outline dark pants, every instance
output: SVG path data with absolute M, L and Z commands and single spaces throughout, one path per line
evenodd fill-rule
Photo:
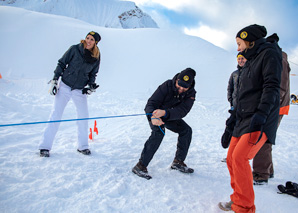
M 181 118 L 180 120 L 170 121 L 165 122 L 165 124 L 161 126 L 162 129 L 165 133 L 165 128 L 166 128 L 176 133 L 178 133 L 178 138 L 177 149 L 176 153 L 175 158 L 176 159 L 180 161 L 184 161 L 187 155 L 189 147 L 191 142 L 192 134 L 192 130 L 190 126 L 184 121 Z M 140 161 L 143 165 L 147 167 L 154 155 L 158 149 L 163 139 L 164 135 L 163 133 L 158 126 L 151 125 L 153 124 L 149 120 L 149 124 L 152 131 L 150 136 L 146 142 L 144 146 L 143 150 L 141 154 Z
M 255 175 L 259 177 L 261 179 L 267 180 L 271 174 L 274 174 L 273 164 L 272 157 L 272 144 L 267 141 L 255 156 L 253 160 L 252 167 L 253 165 L 253 173 L 254 177 Z M 283 115 L 279 115 L 279 118 L 278 127 L 280 123 L 281 122 Z

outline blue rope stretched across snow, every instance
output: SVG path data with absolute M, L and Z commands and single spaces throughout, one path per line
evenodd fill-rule
M 145 114 L 140 114 L 122 115 L 113 116 L 97 117 L 88 118 L 70 119 L 62 120 L 44 121 L 36 122 L 20 123 L 8 124 L 4 124 L 0 125 L 0 127 L 16 126 L 25 125 L 41 124 L 45 123 L 49 123 L 66 122 L 74 121 L 87 120 L 91 120 L 100 119 L 111 118 L 128 117 L 134 116 L 147 115 L 152 115 L 152 113 L 147 113 Z M 163 134 L 165 134 L 165 133 L 160 126 L 159 127 Z

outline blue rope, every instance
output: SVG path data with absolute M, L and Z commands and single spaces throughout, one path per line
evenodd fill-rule
M 87 118 L 73 119 L 61 120 L 45 121 L 35 122 L 23 123 L 7 124 L 0 125 L 0 127 L 16 126 L 23 125 L 29 125 L 38 124 L 49 123 L 66 122 L 74 121 L 87 120 L 99 119 L 112 118 L 124 117 L 135 116 L 145 115 L 149 115 L 152 113 L 148 113 L 146 114 L 140 114 L 124 115 L 113 116 L 99 117 Z
M 159 128 L 164 135 L 165 135 L 165 133 L 159 125 Z M 160 118 L 150 118 L 152 119 L 156 119 L 160 120 Z M 151 114 L 152 116 L 152 113 L 148 113 Z
M 152 115 L 152 113 L 148 113 L 144 114 L 140 114 L 122 115 L 114 116 L 98 117 L 88 118 L 72 119 L 62 120 L 44 121 L 36 122 L 20 123 L 8 124 L 4 124 L 0 125 L 0 127 L 16 126 L 25 125 L 29 125 L 40 124 L 49 123 L 66 122 L 74 121 L 89 120 L 101 119 L 110 118 L 128 117 L 134 116 L 147 115 Z M 159 127 L 160 129 L 165 136 L 165 133 L 159 125 Z M 155 119 L 157 119 L 156 117 Z

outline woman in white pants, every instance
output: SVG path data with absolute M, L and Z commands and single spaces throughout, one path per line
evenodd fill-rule
M 98 86 L 95 82 L 97 73 L 98 73 L 100 62 L 100 53 L 97 45 L 101 38 L 97 32 L 92 31 L 87 34 L 86 38 L 76 45 L 71 46 L 59 60 L 56 68 L 54 72 L 54 76 L 51 82 L 50 94 L 55 96 L 54 106 L 50 117 L 50 121 L 54 121 L 61 120 L 63 112 L 70 99 L 74 102 L 77 112 L 77 119 L 89 118 L 87 100 L 87 96 L 94 92 Z M 43 157 L 50 157 L 49 153 L 52 148 L 53 141 L 60 125 L 60 122 L 53 122 L 48 124 L 44 133 L 41 143 L 39 144 L 40 156 Z M 85 155 L 89 155 L 91 154 L 88 143 L 88 120 L 77 120 L 78 132 L 78 146 L 77 151 Z M 61 76 L 61 80 L 58 88 L 58 81 Z

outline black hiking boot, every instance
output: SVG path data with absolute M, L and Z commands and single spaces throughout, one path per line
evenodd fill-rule
M 80 150 L 78 149 L 76 150 L 84 155 L 91 155 L 91 151 L 88 149 Z
M 181 161 L 174 159 L 173 164 L 172 162 L 171 169 L 173 169 L 178 170 L 183 173 L 193 173 L 194 171 L 194 169 L 190 168 L 188 168 L 186 164 L 182 161 Z
M 140 177 L 144 178 L 148 180 L 152 178 L 148 173 L 147 168 L 143 165 L 141 164 L 143 163 L 139 162 L 136 164 L 137 165 L 133 167 L 132 172 Z
M 49 150 L 45 149 L 41 149 L 40 152 L 40 157 L 50 157 Z

